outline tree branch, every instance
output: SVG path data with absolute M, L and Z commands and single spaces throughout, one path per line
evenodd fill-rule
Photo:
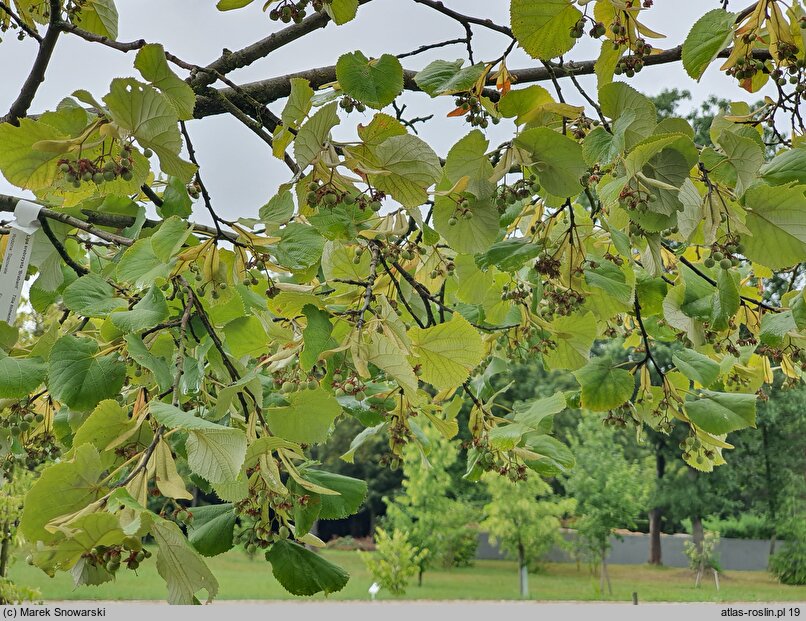
M 65 263 L 80 277 L 88 273 L 87 269 L 80 265 L 71 257 L 62 243 L 55 235 L 52 230 L 46 217 L 40 214 L 39 219 L 43 232 L 49 240 Z
M 41 36 L 35 30 L 31 28 L 23 21 L 21 17 L 14 12 L 9 5 L 4 2 L 0 2 L 0 11 L 5 12 L 18 26 L 22 30 L 30 37 L 34 39 L 41 44 L 43 40 Z
M 16 99 L 12 104 L 7 114 L 1 119 L 0 123 L 8 123 L 19 126 L 19 119 L 24 117 L 27 113 L 40 86 L 44 81 L 47 68 L 49 64 L 59 36 L 62 31 L 61 9 L 59 0 L 50 0 L 50 21 L 46 32 L 40 43 L 39 49 L 30 72 Z
M 191 86 L 195 89 L 208 86 L 215 82 L 215 73 L 227 74 L 237 69 L 245 67 L 281 48 L 319 29 L 327 26 L 331 21 L 330 17 L 322 11 L 306 18 L 300 23 L 289 26 L 237 51 L 224 50 L 221 56 L 204 68 L 204 73 L 200 72 L 191 78 Z M 359 0 L 360 6 L 373 0 Z
M 336 80 L 335 66 L 326 66 L 245 84 L 240 87 L 244 94 L 264 105 L 289 96 L 291 89 L 291 78 L 307 79 L 315 90 Z M 552 73 L 556 79 L 593 74 L 596 60 L 570 61 L 563 63 L 546 63 L 549 66 L 512 70 L 513 81 L 520 83 L 532 83 L 552 80 Z M 197 98 L 194 116 L 198 119 L 227 112 L 225 108 L 212 97 L 202 95 Z M 664 65 L 680 61 L 682 52 L 682 45 L 650 56 L 645 59 L 645 67 Z M 414 79 L 417 72 L 412 70 L 404 70 L 404 90 L 416 92 L 421 90 Z M 753 50 L 753 57 L 762 60 L 771 59 L 767 50 Z M 496 102 L 501 96 L 495 89 L 486 89 L 484 95 Z M 218 90 L 223 96 L 230 98 L 238 94 L 230 88 Z M 721 51 L 718 58 L 725 58 L 731 53 L 732 48 Z M 488 84 L 494 84 L 494 78 L 488 77 Z

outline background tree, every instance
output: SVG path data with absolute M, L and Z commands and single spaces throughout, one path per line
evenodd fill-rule
M 606 558 L 615 529 L 634 527 L 636 519 L 645 507 L 653 478 L 651 464 L 646 457 L 639 462 L 630 462 L 625 457 L 623 449 L 612 436 L 601 429 L 601 423 L 596 417 L 587 415 L 579 422 L 579 440 L 572 444 L 577 462 L 565 484 L 568 491 L 576 501 L 578 518 L 574 524 L 577 531 L 577 543 L 594 567 L 600 568 L 600 590 L 604 594 L 605 583 L 612 594 Z
M 406 534 L 407 539 L 417 552 L 426 552 L 418 555 L 418 584 L 422 585 L 423 575 L 429 566 L 439 563 L 448 566 L 468 564 L 475 556 L 478 533 L 476 527 L 480 517 L 478 509 L 456 496 L 453 487 L 450 470 L 457 457 L 456 446 L 437 433 L 429 432 L 426 454 L 413 445 L 404 452 L 402 492 L 386 499 L 386 516 L 384 521 L 388 526 L 387 530 L 398 530 Z
M 121 41 L 115 0 L 0 3 L 0 28 L 15 30 L 37 52 L 0 125 L 0 172 L 14 190 L 0 197 L 0 210 L 17 211 L 7 247 L 31 249 L 30 304 L 47 319 L 35 344 L 20 338 L 12 326 L 0 326 L 0 395 L 3 421 L 26 421 L 5 457 L 35 448 L 63 451 L 63 458 L 46 468 L 27 495 L 19 529 L 34 551 L 31 561 L 46 572 L 72 571 L 78 584 L 104 582 L 147 561 L 141 538 L 154 537 L 157 565 L 173 603 L 195 603 L 203 590 L 212 599 L 219 585 L 202 558 L 231 547 L 234 529 L 267 558 L 279 583 L 298 596 L 343 589 L 348 574 L 306 547 L 322 544 L 311 530 L 318 520 L 341 519 L 358 511 L 368 491 L 364 481 L 322 467 L 315 457 L 344 420 L 361 424 L 341 459 L 350 463 L 371 437 L 385 440 L 383 462 L 398 466 L 411 444 L 425 451 L 429 432 L 464 440 L 468 483 L 491 471 L 511 480 L 568 473 L 575 458 L 558 434 L 566 408 L 590 410 L 613 425 L 682 435 L 682 461 L 701 473 L 724 465 L 732 433 L 755 426 L 757 397 L 780 371 L 794 385 L 806 367 L 804 303 L 798 265 L 806 259 L 805 161 L 801 144 L 806 20 L 800 3 L 761 0 L 738 12 L 716 7 L 694 22 L 682 45 L 661 50 L 651 2 L 510 0 L 508 24 L 432 0 L 413 0 L 411 8 L 456 26 L 461 38 L 434 41 L 411 28 L 412 53 L 342 53 L 335 64 L 241 83 L 239 69 L 284 66 L 276 54 L 352 21 L 359 32 L 371 0 L 219 1 L 218 9 L 265 12 L 277 31 L 202 65 L 178 56 L 159 41 Z M 288 175 L 268 195 L 226 218 L 219 208 L 231 198 L 211 190 L 215 170 L 195 137 L 203 119 L 219 115 L 243 126 Z M 712 116 L 706 145 L 686 119 L 659 118 L 656 105 L 628 83 L 637 73 L 678 62 L 694 80 L 716 65 L 753 97 Z M 70 83 L 54 110 L 36 109 L 37 93 L 64 40 L 132 56 L 130 75 L 87 90 Z M 549 373 L 564 373 L 571 386 L 504 406 L 494 385 L 514 361 L 538 358 Z M 466 127 L 441 145 L 427 130 L 445 111 L 447 128 Z M 208 491 L 217 502 L 188 520 L 196 488 Z M 583 59 L 576 44 L 587 36 L 597 41 L 597 58 Z M 667 366 L 656 355 L 659 343 L 680 343 Z M 1 317 L 20 321 L 4 295 Z M 427 110 L 415 117 L 406 107 L 415 97 Z M 467 63 L 445 49 L 455 44 L 467 52 Z
M 509 557 L 517 560 L 519 569 L 521 598 L 529 597 L 528 570 L 536 571 L 543 557 L 555 546 L 564 544 L 560 529 L 562 518 L 571 514 L 575 506 L 575 500 L 555 498 L 549 485 L 537 477 L 531 477 L 525 481 L 503 483 L 496 475 L 486 475 L 485 479 L 491 499 L 483 508 L 484 519 L 480 526 L 489 533 L 490 539 Z

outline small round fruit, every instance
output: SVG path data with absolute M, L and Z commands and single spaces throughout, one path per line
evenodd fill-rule
M 103 173 L 103 176 L 104 180 L 109 181 L 114 181 L 116 177 L 115 171 L 113 170 L 108 170 Z
M 724 257 L 724 253 L 718 251 L 711 254 L 712 258 L 716 261 L 721 261 Z
M 94 173 L 92 177 L 92 181 L 96 184 L 100 184 L 104 182 L 105 180 L 105 173 L 97 172 L 95 173 Z
M 704 263 L 705 267 L 710 268 L 714 267 L 715 263 L 715 259 L 711 257 L 707 257 L 704 261 Z
M 366 399 L 366 394 L 364 391 L 360 391 L 355 394 L 355 398 L 359 401 L 362 401 Z
M 289 393 L 294 391 L 294 385 L 293 383 L 289 381 L 284 381 L 281 387 L 281 391 L 284 393 Z
M 105 569 L 110 573 L 114 573 L 118 570 L 120 566 L 120 562 L 111 560 L 106 563 Z
M 732 265 L 732 264 L 731 260 L 727 258 L 723 258 L 720 262 L 720 267 L 725 270 L 729 269 Z
M 153 156 L 153 152 L 150 148 L 147 148 L 143 149 L 143 155 L 144 157 L 149 158 Z
M 454 217 L 450 217 L 448 221 L 449 226 L 455 226 L 458 222 L 458 220 Z
M 126 181 L 131 181 L 133 178 L 133 173 L 129 170 L 123 170 L 121 174 L 121 177 Z

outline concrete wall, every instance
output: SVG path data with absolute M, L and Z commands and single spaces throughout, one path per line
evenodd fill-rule
M 769 540 L 721 539 L 717 551 L 720 564 L 724 570 L 766 570 L 768 564 Z M 640 533 L 623 535 L 622 541 L 611 537 L 611 548 L 607 559 L 610 564 L 645 564 L 649 556 L 649 535 Z M 671 567 L 688 567 L 688 560 L 684 552 L 684 543 L 692 538 L 685 534 L 667 535 L 663 534 L 661 540 L 663 565 Z M 483 559 L 500 559 L 505 558 L 498 548 L 490 543 L 487 533 L 480 533 L 476 558 Z M 565 551 L 555 548 L 547 555 L 546 560 L 557 562 L 574 562 L 573 558 Z M 572 540 L 576 534 L 572 532 L 565 532 L 564 537 L 568 540 Z

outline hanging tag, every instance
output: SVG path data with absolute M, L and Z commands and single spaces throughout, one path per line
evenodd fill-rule
M 41 206 L 24 200 L 20 200 L 14 210 L 15 220 L 9 224 L 10 232 L 2 265 L 0 269 L 0 320 L 6 321 L 10 325 L 14 324 L 30 259 L 33 242 L 33 236 L 40 225 L 38 219 Z

